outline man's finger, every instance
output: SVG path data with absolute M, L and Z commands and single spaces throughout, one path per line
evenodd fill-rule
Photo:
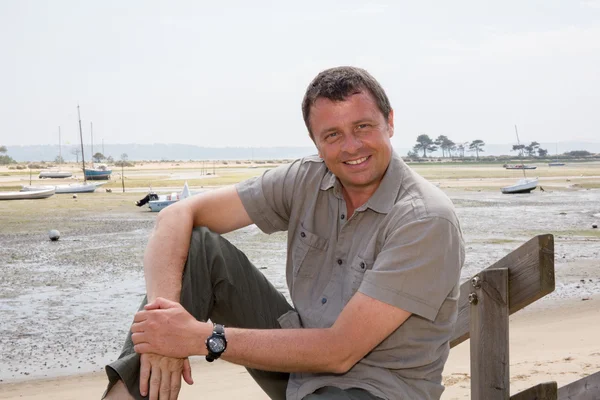
M 192 372 L 190 363 L 188 358 L 187 357 L 184 361 L 182 374 L 184 379 L 187 384 L 192 385 L 194 382 L 192 376 Z
M 141 358 L 140 375 L 140 392 L 142 396 L 147 396 L 148 392 L 151 364 L 147 361 L 146 357 L 142 356 Z
M 169 308 L 177 307 L 179 303 L 175 302 L 159 297 L 152 302 L 144 306 L 144 309 L 147 310 L 166 309 Z
M 152 351 L 152 346 L 148 343 L 142 343 L 134 345 L 134 351 L 139 354 L 153 353 L 157 353 Z
M 150 380 L 150 392 L 149 399 L 152 400 L 159 400 L 159 393 L 161 382 L 161 373 L 160 368 L 156 367 L 152 368 Z
M 132 333 L 141 332 L 143 332 L 145 326 L 143 322 L 136 322 L 132 324 L 131 329 L 130 329 Z
M 133 332 L 131 336 L 132 341 L 134 344 L 135 345 L 141 344 L 146 342 L 146 334 L 143 332 Z
M 178 372 L 172 372 L 171 374 L 170 395 L 170 400 L 176 400 L 178 397 L 181 387 L 181 374 Z
M 139 311 L 135 314 L 134 319 L 134 323 L 138 322 L 142 322 L 146 320 L 148 316 L 146 311 Z
M 159 399 L 162 400 L 170 400 L 170 396 L 171 392 L 170 388 L 171 380 L 171 372 L 167 370 L 162 370 L 161 373 L 161 381 L 159 393 Z

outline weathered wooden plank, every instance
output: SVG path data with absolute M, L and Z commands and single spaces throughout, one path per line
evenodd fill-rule
M 509 268 L 509 309 L 510 315 L 553 291 L 555 287 L 554 268 L 554 239 L 552 234 L 545 234 L 536 236 L 485 270 L 504 268 Z M 469 312 L 470 308 L 468 297 L 472 287 L 471 279 L 461 285 L 461 290 L 459 302 L 458 318 L 450 344 L 452 348 L 469 338 Z
M 558 400 L 596 400 L 600 399 L 600 372 L 595 373 L 558 389 Z
M 539 384 L 535 386 L 520 392 L 510 397 L 510 400 L 558 400 L 557 394 L 558 390 L 556 381 L 552 381 Z
M 471 400 L 508 400 L 510 396 L 509 361 L 509 287 L 509 273 L 508 268 L 483 270 L 474 281 L 470 308 L 470 330 L 471 334 L 470 349 L 471 373 Z

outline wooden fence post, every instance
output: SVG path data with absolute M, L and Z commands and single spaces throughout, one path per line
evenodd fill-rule
M 510 396 L 509 355 L 509 328 L 508 324 L 509 308 L 509 290 L 508 283 L 509 273 L 508 268 L 493 269 L 485 270 L 472 279 L 472 285 L 469 297 L 470 307 L 470 322 L 471 400 L 508 400 Z
M 510 400 L 557 400 L 557 395 L 558 391 L 557 386 L 557 382 L 553 381 L 536 385 L 510 397 Z

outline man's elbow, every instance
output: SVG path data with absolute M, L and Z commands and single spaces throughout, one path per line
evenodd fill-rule
M 329 372 L 337 374 L 344 374 L 348 372 L 360 359 L 354 354 L 350 351 L 339 351 L 336 357 L 332 357 L 332 362 L 328 365 Z

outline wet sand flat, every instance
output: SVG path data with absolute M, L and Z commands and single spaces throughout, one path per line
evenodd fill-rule
M 74 200 L 71 195 L 56 195 L 46 200 L 0 201 L 0 381 L 0 392 L 12 393 L 33 385 L 40 379 L 50 379 L 99 372 L 106 363 L 117 357 L 124 337 L 144 293 L 144 284 L 141 259 L 157 214 L 134 206 L 133 202 L 142 196 L 139 192 L 122 192 L 81 194 Z M 551 325 L 554 314 L 569 317 L 570 304 L 583 305 L 589 316 L 591 305 L 597 305 L 600 291 L 600 230 L 591 228 L 593 223 L 600 223 L 600 190 L 594 188 L 600 167 L 591 168 L 585 176 L 592 187 L 573 186 L 573 178 L 553 176 L 557 186 L 548 186 L 545 192 L 535 191 L 527 195 L 503 195 L 498 191 L 506 178 L 472 178 L 473 171 L 443 166 L 446 176 L 437 181 L 454 202 L 461 221 L 467 247 L 467 257 L 462 276 L 464 280 L 491 264 L 537 234 L 553 233 L 555 237 L 557 287 L 555 292 L 524 311 L 537 315 L 546 314 L 546 323 Z M 286 234 L 263 235 L 254 225 L 226 236 L 245 252 L 279 290 L 287 294 L 284 275 Z M 468 373 L 468 366 L 459 362 L 453 373 L 450 362 L 445 373 L 449 393 L 460 398 L 467 380 L 456 374 Z M 557 353 L 548 359 L 556 369 L 553 380 L 567 370 L 573 379 L 585 369 L 572 367 L 578 363 L 563 361 Z M 600 370 L 600 356 L 585 361 L 587 370 Z M 62 232 L 59 242 L 49 242 L 47 233 L 52 228 Z M 527 335 L 527 320 L 515 319 L 515 324 L 524 324 L 520 335 Z M 260 169 L 247 169 L 239 174 L 259 174 Z M 245 370 L 232 366 L 233 375 L 243 375 Z M 591 354 L 600 350 L 588 347 L 582 350 Z M 528 358 L 546 361 L 537 353 Z M 525 358 L 511 357 L 517 362 L 526 363 Z M 536 374 L 524 373 L 533 379 Z M 12 185 L 15 180 L 2 183 Z

